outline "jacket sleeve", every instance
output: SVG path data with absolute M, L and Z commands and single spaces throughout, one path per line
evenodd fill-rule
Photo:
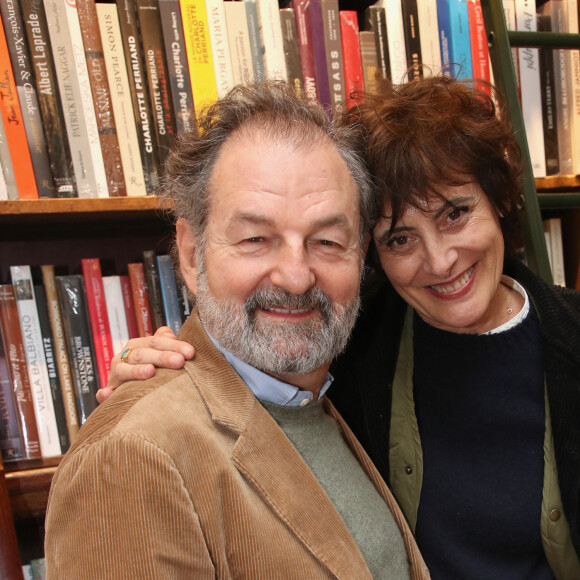
M 215 578 L 215 572 L 192 501 L 180 474 L 167 454 L 149 441 L 134 435 L 116 436 L 112 435 L 78 450 L 74 455 L 65 458 L 53 481 L 47 514 L 45 548 L 48 579 L 86 580 L 97 579 L 195 579 Z

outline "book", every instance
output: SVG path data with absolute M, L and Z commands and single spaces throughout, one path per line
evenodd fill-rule
M 557 127 L 557 116 L 555 98 L 554 59 L 551 49 L 543 48 L 539 48 L 539 57 L 540 82 L 542 102 L 542 114 L 546 170 L 546 175 L 555 175 L 559 173 L 558 138 Z M 551 18 L 549 15 L 537 14 L 537 27 L 538 31 L 547 32 L 551 32 Z
M 340 10 L 340 16 L 345 82 L 346 104 L 347 108 L 349 108 L 358 102 L 362 101 L 364 89 L 364 80 L 361 56 L 359 35 L 356 11 Z
M 365 9 L 363 16 L 363 25 L 365 30 L 373 31 L 375 40 L 379 70 L 383 78 L 387 79 L 391 78 L 390 60 L 387 31 L 385 10 L 382 6 L 372 5 Z
M 303 92 L 306 99 L 310 102 L 316 102 L 318 99 L 318 94 L 316 74 L 316 67 L 314 57 L 312 33 L 309 8 L 310 0 L 293 0 L 292 4 L 296 21 L 296 30 L 298 41 L 300 57 Z
M 218 97 L 221 98 L 225 96 L 230 89 L 234 87 L 233 73 L 227 33 L 224 4 L 223 0 L 205 0 L 210 41 L 213 58 L 214 70 Z
M 100 262 L 98 258 L 84 258 L 81 262 L 85 285 L 86 297 L 96 359 L 101 388 L 106 386 L 112 358 L 114 354 L 107 312 Z
M 42 457 L 53 457 L 61 454 L 61 449 L 57 424 L 52 396 L 52 391 L 43 347 L 43 343 L 30 266 L 11 266 L 10 271 L 18 313 L 28 372 L 33 397 Z
M 280 10 L 280 16 L 283 40 L 284 52 L 288 77 L 288 82 L 295 90 L 298 95 L 303 95 L 302 78 L 302 73 L 300 61 L 300 49 L 297 34 L 295 14 L 293 8 L 285 8 Z
M 324 27 L 321 0 L 310 0 L 308 11 L 310 18 L 312 44 L 315 66 L 318 100 L 324 108 L 330 110 L 332 106 L 332 101 L 330 92 L 330 88 L 327 65 L 327 57 L 324 39 Z
M 24 454 L 18 422 L 18 418 L 17 411 L 13 395 L 7 360 L 3 342 L 1 336 L 1 327 L 0 329 L 0 450 L 2 461 L 11 461 L 24 458 Z
M 158 0 L 136 0 L 140 34 L 145 66 L 145 70 L 151 102 L 151 109 L 153 117 L 153 126 L 158 148 L 157 154 L 162 166 L 172 145 L 176 130 L 169 80 L 168 67 L 164 48 Z
M 66 421 L 64 403 L 57 368 L 55 349 L 49 318 L 47 298 L 45 289 L 42 284 L 34 284 L 35 297 L 44 352 L 46 365 L 52 398 L 61 451 L 63 454 L 70 448 L 70 438 Z
M 134 338 L 139 337 L 139 332 L 137 324 L 136 313 L 129 276 L 127 275 L 121 275 L 120 278 L 123 300 L 125 311 L 125 315 L 129 337 L 130 338 Z
M 441 70 L 441 54 L 439 42 L 439 30 L 437 16 L 437 5 L 436 0 L 422 0 L 417 3 L 419 21 L 420 37 L 422 59 L 424 67 L 424 75 L 439 74 Z
M 573 50 L 568 50 L 568 60 L 570 69 L 571 87 L 571 115 L 570 122 L 572 139 L 572 173 L 575 175 L 580 175 L 580 50 L 577 49 Z M 566 8 L 568 28 L 568 33 L 577 34 L 580 32 L 579 24 L 580 16 L 580 5 L 578 0 L 567 0 Z
M 109 81 L 112 109 L 114 114 L 119 148 L 123 169 L 126 192 L 129 197 L 143 196 L 147 194 L 139 143 L 130 94 L 130 86 L 122 43 L 117 6 L 113 4 L 98 3 L 96 7 L 99 27 L 101 33 L 106 71 Z
M 391 79 L 394 84 L 405 83 L 408 79 L 408 64 L 401 0 L 385 0 L 384 3 L 386 19 L 391 75 Z
M 441 59 L 442 69 L 442 73 L 446 76 L 451 76 L 452 69 L 451 66 L 454 61 L 451 42 L 450 38 L 451 34 L 451 27 L 449 7 L 449 2 L 452 0 L 436 0 L 438 29 Z
M 547 240 L 549 240 L 549 253 L 553 279 L 554 284 L 562 286 L 566 286 L 565 277 L 562 232 L 561 218 L 549 218 L 544 221 L 544 229 L 547 234 Z
M 254 70 L 250 42 L 250 38 L 247 19 L 247 4 L 243 2 L 225 2 L 224 7 L 226 19 L 226 24 L 232 64 L 232 71 L 234 84 L 249 83 L 254 81 Z
M 116 353 L 121 352 L 129 339 L 129 334 L 125 310 L 125 306 L 120 276 L 103 276 L 102 278 L 106 308 L 111 337 L 113 352 Z
M 524 47 L 518 49 L 520 80 L 520 95 L 522 112 L 526 131 L 528 146 L 534 177 L 546 177 L 546 172 L 540 80 L 539 57 L 537 48 L 529 47 Z M 537 32 L 535 0 L 516 0 L 516 26 L 519 31 Z
M 56 276 L 56 281 L 69 357 L 72 377 L 78 406 L 77 410 L 80 424 L 84 423 L 92 411 L 97 407 L 96 394 L 99 385 L 99 381 L 88 315 L 83 277 L 79 275 L 71 275 L 69 276 Z
M 75 4 L 63 2 L 59 0 L 44 0 L 44 4 L 59 90 L 71 152 L 75 152 L 72 157 L 78 196 L 82 198 L 97 197 L 108 197 L 108 189 L 103 154 L 100 144 L 94 105 L 90 89 L 86 61 L 77 56 L 84 53 L 81 30 Z
M 278 0 L 257 0 L 256 5 L 258 12 L 261 42 L 264 48 L 263 58 L 264 62 L 264 72 L 265 78 L 273 80 L 287 80 L 287 74 L 286 63 L 285 61 Z
M 138 329 L 138 335 L 141 337 L 154 335 L 154 331 L 149 304 L 146 279 L 145 281 L 144 267 L 142 263 L 128 263 L 128 270 L 132 294 L 136 317 L 136 321 Z
M 345 110 L 346 102 L 346 96 L 344 80 L 344 70 L 343 59 L 338 0 L 321 0 L 325 48 L 326 52 L 327 72 L 329 78 L 329 82 L 332 110 L 333 114 L 340 114 Z
M 28 459 L 41 458 L 40 440 L 37 423 L 31 384 L 28 373 L 23 339 L 21 331 L 14 290 L 12 284 L 0 284 L 0 327 L 3 345 L 8 367 L 10 382 L 17 414 L 17 419 L 23 447 L 24 458 Z
M 423 76 L 419 17 L 418 13 L 417 0 L 402 0 L 403 27 L 407 59 L 408 76 L 410 81 Z
M 189 73 L 183 28 L 179 4 L 179 0 L 159 0 L 159 8 L 166 56 L 177 132 L 194 130 L 195 126 L 194 107 L 193 97 Z
M 5 192 L 3 195 L 3 199 L 19 199 L 17 186 L 13 169 L 11 156 L 4 129 L 4 124 L 1 113 L 0 115 L 0 165 L 3 184 L 5 188 Z
M 159 255 L 157 259 L 162 297 L 166 323 L 177 335 L 184 321 L 179 301 L 173 263 L 169 255 Z
M 489 53 L 487 37 L 480 0 L 467 0 L 469 31 L 471 42 L 471 56 L 473 75 L 473 79 L 481 79 L 488 83 L 491 81 L 490 72 L 490 68 Z M 486 86 L 485 88 L 486 92 L 490 92 Z
M 448 8 L 449 12 L 451 53 L 453 59 L 451 63 L 451 74 L 458 79 L 468 78 L 469 79 L 473 77 L 473 72 L 471 54 L 471 44 L 468 15 L 467 0 L 448 0 Z
M 0 26 L 0 91 L 2 95 L 0 102 L 0 112 L 3 122 L 6 141 L 12 162 L 12 168 L 19 197 L 23 199 L 33 199 L 38 198 L 38 192 L 21 109 L 14 76 L 10 59 L 6 37 L 3 26 Z
M 151 315 L 151 319 L 154 331 L 160 327 L 166 325 L 166 322 L 163 305 L 159 272 L 156 256 L 154 250 L 147 250 L 143 252 L 143 263 L 149 307 Z
M 39 197 L 44 198 L 56 197 L 56 190 L 49 159 L 47 146 L 38 104 L 36 81 L 32 66 L 24 29 L 22 16 L 19 4 L 14 0 L 6 0 L 0 3 L 0 11 L 4 25 L 8 49 L 12 66 L 26 134 Z
M 126 196 L 126 190 L 115 120 L 111 98 L 111 93 L 107 76 L 103 48 L 96 9 L 95 0 L 75 0 L 84 49 L 90 87 L 95 110 L 95 115 L 106 174 L 109 197 Z
M 265 78 L 264 56 L 264 48 L 260 31 L 260 25 L 257 4 L 257 0 L 244 0 L 246 7 L 246 12 L 253 68 L 254 68 L 254 79 L 260 80 Z
M 187 57 L 194 101 L 197 115 L 205 107 L 215 102 L 218 97 L 211 46 L 205 0 L 180 0 L 181 13 L 184 32 Z
M 158 158 L 157 153 L 158 149 L 155 133 L 153 129 L 153 119 L 151 111 L 151 103 L 148 90 L 139 33 L 136 8 L 134 0 L 117 0 L 117 9 L 126 64 L 135 121 L 144 174 L 145 186 L 148 194 L 152 194 L 159 186 Z
M 375 33 L 371 31 L 360 31 L 359 36 L 361 56 L 361 60 L 363 72 L 365 91 L 369 93 L 375 93 L 377 90 L 378 82 L 377 77 L 380 76 L 375 41 Z
M 77 410 L 79 403 L 76 399 L 76 394 L 73 382 L 60 303 L 58 295 L 54 265 L 41 265 L 43 283 L 47 300 L 49 318 L 54 346 L 55 358 L 65 412 L 65 419 L 71 444 L 76 440 L 80 425 Z
M 36 81 L 37 95 L 52 173 L 58 197 L 77 197 L 75 178 L 71 152 L 61 103 L 50 43 L 48 27 L 43 0 L 20 0 L 23 16 L 25 30 Z

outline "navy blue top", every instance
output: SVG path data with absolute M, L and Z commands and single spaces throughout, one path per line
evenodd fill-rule
M 414 395 L 423 456 L 424 471 L 416 531 L 417 540 L 434 580 L 453 579 L 552 580 L 553 576 L 544 554 L 540 532 L 544 461 L 543 448 L 545 425 L 544 379 L 539 323 L 535 312 L 532 307 L 524 321 L 507 331 L 489 335 L 462 335 L 439 330 L 425 323 L 416 314 L 414 324 Z

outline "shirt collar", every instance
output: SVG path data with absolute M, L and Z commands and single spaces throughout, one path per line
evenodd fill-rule
M 206 330 L 206 332 L 214 345 L 224 356 L 248 386 L 256 397 L 261 401 L 272 403 L 283 406 L 304 406 L 310 403 L 313 399 L 313 393 L 306 390 L 302 390 L 297 387 L 281 381 L 265 373 L 243 361 L 221 346 L 213 336 Z M 319 393 L 319 398 L 322 398 L 334 380 L 331 374 L 327 373 L 324 383 Z

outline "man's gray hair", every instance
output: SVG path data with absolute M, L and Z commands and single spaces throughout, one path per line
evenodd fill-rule
M 224 144 L 231 135 L 250 134 L 256 130 L 273 139 L 279 139 L 298 148 L 317 147 L 329 138 L 343 159 L 359 190 L 360 224 L 361 238 L 370 230 L 378 212 L 376 193 L 366 168 L 364 144 L 359 126 L 343 126 L 332 122 L 323 108 L 298 97 L 290 86 L 282 82 L 266 81 L 254 84 L 237 86 L 224 97 L 203 111 L 198 120 L 198 131 L 182 132 L 168 156 L 161 195 L 173 199 L 175 217 L 187 220 L 200 245 L 204 245 L 210 198 L 210 183 L 214 167 Z

